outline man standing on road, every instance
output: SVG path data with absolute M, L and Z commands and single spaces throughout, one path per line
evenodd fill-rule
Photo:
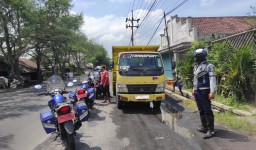
M 202 126 L 197 128 L 198 131 L 206 134 L 204 137 L 205 139 L 210 138 L 214 135 L 214 117 L 213 112 L 211 106 L 211 100 L 214 99 L 216 90 L 217 90 L 216 81 L 216 75 L 214 67 L 214 65 L 206 61 L 207 51 L 203 49 L 196 49 L 194 53 L 194 59 L 196 63 L 193 73 L 194 74 L 193 89 L 193 93 L 192 93 L 195 98 L 198 108 L 200 115 Z
M 102 65 L 101 68 L 101 83 L 103 86 L 103 90 L 104 102 L 102 103 L 106 103 L 108 99 L 109 103 L 110 103 L 110 98 L 109 83 L 109 74 L 107 70 L 106 69 L 105 65 Z

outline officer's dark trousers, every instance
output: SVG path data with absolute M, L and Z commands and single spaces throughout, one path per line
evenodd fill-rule
M 196 90 L 194 91 L 196 103 L 197 103 L 198 109 L 201 117 L 202 116 L 207 116 L 214 117 L 211 107 L 211 102 L 208 97 L 208 96 L 210 92 L 211 91 L 207 89 L 205 90 Z

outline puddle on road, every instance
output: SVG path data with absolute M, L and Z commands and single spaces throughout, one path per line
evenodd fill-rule
M 196 136 L 196 135 L 195 131 L 192 131 L 184 127 L 181 127 L 178 122 L 183 117 L 180 111 L 179 113 L 175 108 L 170 105 L 172 104 L 164 103 L 161 106 L 160 113 L 155 116 L 159 119 L 159 121 L 165 124 L 170 127 L 171 130 L 181 136 L 187 138 L 191 139 L 192 138 Z

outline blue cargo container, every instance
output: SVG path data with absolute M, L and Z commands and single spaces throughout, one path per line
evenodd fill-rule
M 95 92 L 95 88 L 89 88 L 88 91 L 88 96 L 90 100 L 95 100 L 96 98 Z
M 77 102 L 76 105 L 78 116 L 81 122 L 88 121 L 89 116 L 88 112 L 88 108 L 86 104 L 83 102 Z
M 40 119 L 42 123 L 44 129 L 47 134 L 51 133 L 56 131 L 56 125 L 55 118 L 51 112 L 51 110 L 47 110 L 40 113 Z

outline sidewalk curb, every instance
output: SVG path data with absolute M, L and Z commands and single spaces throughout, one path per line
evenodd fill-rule
M 227 106 L 221 103 L 217 102 L 213 100 L 212 103 L 212 107 L 215 108 L 221 112 L 230 111 L 236 115 L 241 116 L 252 116 L 255 114 L 247 111 L 235 109 L 233 107 Z M 165 89 L 165 91 L 166 93 L 171 94 L 175 97 L 181 100 L 191 100 L 195 101 L 194 98 L 190 92 L 182 90 L 185 96 L 186 94 L 186 97 L 185 97 L 178 94 L 175 94 L 168 89 Z

